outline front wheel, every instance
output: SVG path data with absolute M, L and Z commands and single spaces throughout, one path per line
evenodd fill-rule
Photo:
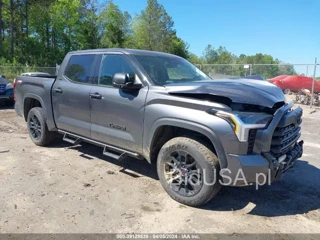
M 219 162 L 217 157 L 201 139 L 197 140 L 185 137 L 176 137 L 164 144 L 159 153 L 157 161 L 157 171 L 161 183 L 166 192 L 175 200 L 183 204 L 196 207 L 205 204 L 215 196 L 216 196 L 219 191 L 221 186 L 218 180 L 219 170 Z
M 45 146 L 49 144 L 53 141 L 54 137 L 54 133 L 49 131 L 47 127 L 45 115 L 43 109 L 39 107 L 35 107 L 30 110 L 28 114 L 27 120 L 27 124 L 29 135 L 31 139 L 36 145 L 41 146 Z

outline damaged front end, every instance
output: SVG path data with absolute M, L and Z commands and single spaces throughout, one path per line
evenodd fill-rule
M 227 153 L 228 163 L 228 169 L 231 171 L 229 176 L 232 180 L 233 186 L 241 186 L 246 185 L 245 182 L 235 181 L 241 169 L 248 184 L 257 183 L 259 174 L 265 175 L 268 179 L 267 184 L 279 179 L 282 173 L 293 167 L 297 159 L 301 157 L 303 152 L 303 141 L 298 141 L 301 135 L 301 127 L 303 110 L 299 107 L 293 110 L 293 103 L 278 102 L 272 108 L 248 104 L 233 103 L 229 105 L 232 111 L 227 112 L 211 109 L 207 112 L 223 119 L 229 123 L 238 139 L 238 141 L 247 144 L 247 149 L 246 154 L 231 152 Z
M 298 141 L 301 135 L 301 130 L 302 116 L 303 112 L 301 108 L 292 109 L 293 103 L 290 103 L 279 109 L 274 116 L 274 120 L 266 130 L 262 130 L 257 133 L 255 146 L 254 151 L 259 152 L 269 161 L 270 165 L 270 169 L 274 178 L 278 179 L 282 173 L 293 167 L 297 159 L 301 157 L 303 153 L 303 141 Z
M 298 158 L 302 157 L 303 151 L 303 141 L 298 141 L 301 135 L 302 112 L 303 112 L 301 108 L 292 109 L 293 103 L 288 103 L 276 110 L 269 124 L 264 128 L 250 130 L 248 140 L 248 150 L 247 155 L 228 154 L 228 168 L 231 168 L 233 172 L 237 173 L 238 169 L 242 170 L 248 183 L 257 183 L 257 175 L 263 174 L 268 177 L 268 184 L 279 179 L 282 173 L 293 167 Z M 243 182 L 234 182 L 233 186 L 240 186 L 244 185 Z M 228 177 L 235 179 L 236 175 L 232 174 Z
M 297 160 L 297 159 L 301 157 L 303 153 L 303 140 L 301 140 L 293 145 L 292 149 L 291 149 L 285 154 L 278 158 L 277 158 L 271 153 L 270 152 L 261 154 L 269 161 L 270 165 L 270 170 L 271 174 L 270 176 L 272 181 L 275 181 L 279 179 L 282 173 L 286 172 L 288 169 L 293 167 Z
M 223 182 L 232 179 L 232 186 L 242 186 L 246 184 L 234 181 L 241 169 L 248 183 L 257 183 L 257 175 L 262 174 L 269 177 L 268 183 L 278 179 L 282 173 L 286 171 L 294 165 L 297 159 L 301 157 L 303 152 L 303 141 L 298 142 L 301 134 L 301 130 L 300 125 L 302 121 L 302 109 L 299 107 L 293 110 L 293 103 L 285 103 L 285 97 L 280 89 L 267 83 L 257 84 L 253 82 L 244 80 L 240 82 L 220 81 L 215 81 L 203 83 L 196 83 L 186 86 L 179 84 L 172 84 L 166 87 L 169 94 L 184 98 L 202 100 L 203 104 L 212 103 L 219 103 L 227 107 L 223 109 L 213 108 L 209 108 L 205 111 L 211 115 L 224 119 L 231 127 L 235 135 L 229 134 L 225 134 L 219 137 L 225 152 L 227 160 L 226 168 L 230 170 L 230 174 L 226 174 L 227 178 L 223 178 Z M 233 147 L 228 146 L 232 143 Z

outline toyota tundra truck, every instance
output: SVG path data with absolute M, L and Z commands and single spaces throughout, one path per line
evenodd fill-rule
M 15 95 L 16 100 L 15 107 L 17 114 L 25 119 L 31 140 L 37 145 L 44 146 L 52 143 L 58 133 L 63 134 L 63 140 L 73 144 L 78 144 L 83 141 L 101 146 L 105 156 L 121 161 L 125 158 L 145 160 L 156 166 L 159 179 L 166 192 L 176 201 L 191 206 L 201 206 L 217 195 L 222 185 L 243 186 L 261 183 L 264 179 L 266 184 L 275 181 L 287 170 L 293 166 L 298 158 L 302 156 L 303 141 L 298 141 L 301 133 L 302 111 L 300 107 L 293 109 L 293 103 L 287 102 L 281 89 L 266 81 L 257 81 L 253 79 L 236 79 L 213 80 L 200 70 L 183 58 L 169 54 L 149 51 L 122 49 L 97 49 L 71 52 L 67 54 L 56 76 L 44 76 L 40 77 L 18 76 L 16 80 Z

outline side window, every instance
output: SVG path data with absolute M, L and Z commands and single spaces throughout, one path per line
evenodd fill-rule
M 134 73 L 133 69 L 126 59 L 123 56 L 119 55 L 104 55 L 102 58 L 101 67 L 100 65 L 99 81 L 99 85 L 105 85 L 112 86 L 112 84 L 113 76 L 117 73 Z
M 77 55 L 71 56 L 71 57 L 65 71 L 64 75 L 68 77 L 71 80 L 76 82 L 85 83 L 89 83 L 90 79 L 92 76 L 92 72 L 91 70 L 94 62 L 95 56 L 94 54 L 90 55 Z

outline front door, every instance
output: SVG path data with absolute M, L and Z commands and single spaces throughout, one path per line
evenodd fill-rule
M 90 129 L 91 125 L 90 112 L 90 99 L 89 95 L 92 86 L 91 81 L 94 69 L 93 68 L 95 57 L 96 55 L 93 54 L 89 55 L 72 55 L 68 61 L 66 68 L 62 70 L 54 84 L 52 90 L 52 94 L 53 108 L 55 120 L 58 129 L 66 131 L 90 138 Z
M 107 54 L 102 56 L 97 82 L 92 86 L 90 94 L 91 116 L 91 137 L 92 139 L 138 153 L 142 152 L 143 121 L 144 115 L 144 107 L 148 89 L 147 87 L 131 92 L 121 90 L 112 86 L 112 82 L 113 76 L 117 73 L 135 73 L 135 69 L 130 63 L 124 54 Z

